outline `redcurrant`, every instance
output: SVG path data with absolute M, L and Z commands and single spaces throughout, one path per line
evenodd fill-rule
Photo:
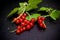
M 34 17 L 33 19 L 32 17 L 31 22 L 34 23 L 35 21 Z
M 25 23 L 23 22 L 21 22 L 21 26 L 25 26 Z
M 19 24 L 19 20 L 16 20 L 15 23 L 18 24 Z
M 24 22 L 24 23 L 29 24 L 30 22 L 29 21 L 25 19 Z
M 26 18 L 27 14 L 26 13 L 23 14 Z
M 22 22 L 24 20 L 20 18 L 19 21 L 20 22 Z
M 27 25 L 26 28 L 28 30 L 32 27 L 29 25 Z
M 21 31 L 17 29 L 16 32 L 16 34 L 20 34 Z

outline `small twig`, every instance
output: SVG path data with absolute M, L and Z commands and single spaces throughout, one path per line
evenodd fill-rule
M 16 18 L 16 20 L 11 21 L 14 22 L 22 16 L 25 11 L 26 7 L 22 10 L 24 11 Z
M 31 15 L 27 12 L 26 12 L 30 18 L 31 20 Z
M 47 17 L 51 15 L 46 15 L 43 17 Z
M 9 32 L 15 32 L 17 29 L 13 30 Z

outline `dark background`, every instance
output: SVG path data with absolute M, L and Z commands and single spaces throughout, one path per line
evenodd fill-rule
M 17 35 L 14 33 L 10 33 L 9 31 L 13 30 L 13 28 L 14 30 L 16 25 L 12 23 L 8 20 L 7 19 L 6 17 L 7 15 L 13 8 L 18 7 L 18 3 L 20 2 L 27 1 L 29 0 L 0 0 L 0 40 L 60 40 L 60 24 L 59 26 L 60 22 L 60 19 L 59 19 L 55 21 L 54 22 L 53 24 L 51 20 L 50 22 L 49 19 L 46 19 L 45 22 L 47 26 L 47 29 L 45 31 L 39 30 L 38 31 L 38 27 L 36 23 L 34 26 L 34 28 L 29 31 L 26 31 L 19 35 Z M 40 8 L 42 6 L 50 7 L 55 9 L 60 10 L 60 1 L 58 0 L 43 0 L 43 1 L 40 5 L 39 3 Z M 8 30 L 8 26 L 10 29 L 11 30 Z

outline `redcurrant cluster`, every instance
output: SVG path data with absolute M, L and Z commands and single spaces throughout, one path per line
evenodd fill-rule
M 30 30 L 34 26 L 35 19 L 33 18 L 30 21 L 29 20 L 26 20 L 26 16 L 28 15 L 26 13 L 23 13 L 23 15 L 21 17 L 19 17 L 21 14 L 17 18 L 14 18 L 15 21 L 14 21 L 16 24 L 18 24 L 17 29 L 16 29 L 16 32 L 18 34 L 22 33 L 23 31 L 25 31 L 25 30 Z M 18 18 L 19 17 L 19 18 Z M 18 18 L 18 19 L 17 18 Z M 16 19 L 17 19 L 17 20 Z
M 41 18 L 39 15 L 38 19 L 38 23 L 41 28 L 46 29 L 46 26 L 44 22 L 45 18 L 46 17 L 41 16 Z

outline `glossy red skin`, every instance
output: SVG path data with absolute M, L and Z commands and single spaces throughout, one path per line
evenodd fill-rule
M 22 22 L 24 20 L 20 18 L 19 21 L 20 22 Z
M 28 25 L 26 26 L 26 30 L 28 30 L 32 27 L 29 25 Z
M 44 23 L 43 28 L 46 29 L 46 25 Z
M 25 26 L 26 24 L 23 22 L 21 22 L 21 26 Z
M 20 30 L 22 34 L 23 30 L 24 31 L 22 27 Z
M 38 17 L 38 22 L 40 27 L 46 29 L 46 25 L 43 23 L 45 19 L 44 17 Z
M 43 21 L 39 19 L 38 22 L 39 23 L 43 23 Z
M 26 17 L 22 15 L 21 18 L 24 20 Z
M 15 23 L 18 24 L 20 23 L 19 20 L 16 20 Z
M 35 22 L 35 18 L 32 18 L 31 21 L 33 24 Z
M 42 17 L 38 16 L 38 20 L 40 20 L 40 18 Z
M 35 25 L 32 23 L 28 24 L 32 27 Z
M 28 15 L 25 13 L 22 15 L 26 17 Z
M 39 18 L 43 21 L 45 20 L 45 17 L 43 17 Z
M 26 29 L 26 27 L 23 27 L 24 32 Z
M 39 15 L 38 20 L 40 20 L 44 21 L 45 19 L 46 18 L 42 16 L 41 18 Z
M 39 27 L 43 27 L 43 23 L 38 24 L 41 26 Z
M 21 31 L 17 29 L 16 32 L 16 34 L 20 34 L 21 32 Z
M 46 25 L 42 22 L 42 24 L 40 21 L 39 25 L 40 27 L 46 29 Z
M 16 27 L 18 28 L 16 29 L 19 29 L 20 31 L 21 27 L 20 25 Z
M 27 25 L 31 22 L 25 19 L 24 22 L 25 23 L 26 23 Z

